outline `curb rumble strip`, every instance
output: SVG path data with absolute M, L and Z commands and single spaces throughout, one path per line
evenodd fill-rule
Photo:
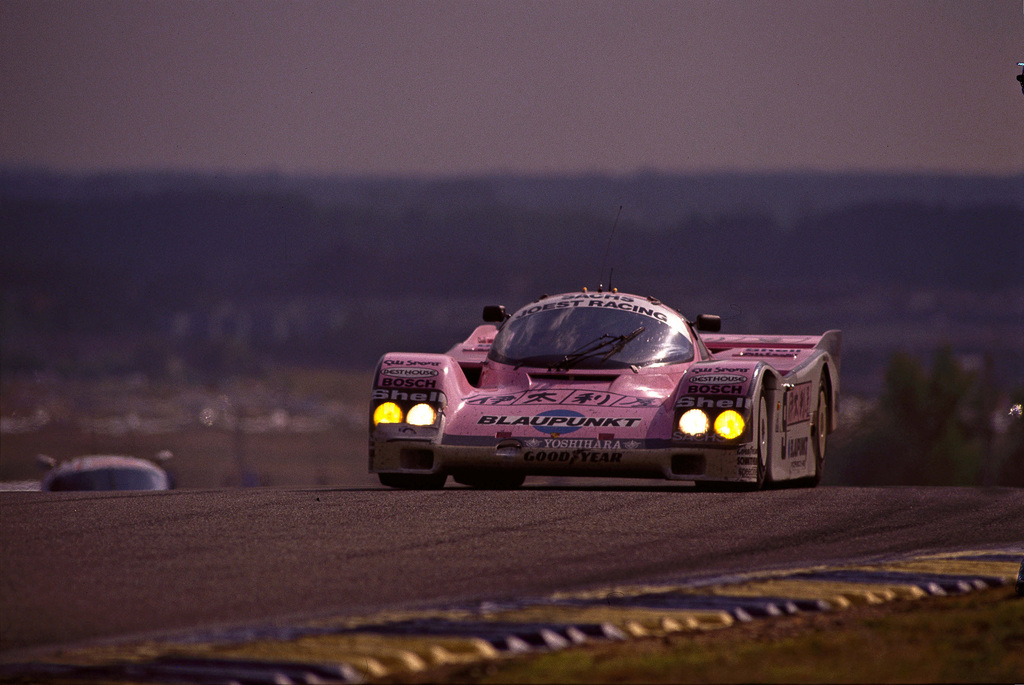
M 563 649 L 592 640 L 619 640 L 672 633 L 724 629 L 739 622 L 797 613 L 841 610 L 856 604 L 878 604 L 899 599 L 909 600 L 963 593 L 1017 582 L 1019 593 L 1024 582 L 1024 549 L 957 552 L 887 560 L 865 565 L 844 565 L 758 573 L 699 583 L 620 586 L 501 604 L 485 603 L 477 607 L 407 613 L 386 613 L 360 618 L 296 626 L 223 631 L 195 635 L 185 640 L 86 649 L 65 653 L 58 662 L 0 666 L 0 680 L 7 682 L 212 683 L 238 684 L 347 683 L 386 678 L 398 672 L 420 671 L 433 666 L 468 663 L 531 652 Z

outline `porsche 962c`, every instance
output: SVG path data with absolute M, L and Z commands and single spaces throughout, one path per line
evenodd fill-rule
M 501 305 L 484 307 L 484 323 L 444 354 L 388 353 L 380 359 L 374 375 L 370 412 L 369 468 L 384 485 L 399 488 L 441 488 L 450 475 L 457 483 L 484 488 L 517 488 L 528 475 L 652 478 L 753 489 L 784 480 L 813 487 L 822 478 L 828 435 L 836 426 L 841 338 L 839 330 L 817 335 L 721 335 L 718 316 L 702 315 L 692 322 L 654 298 L 615 292 L 584 291 L 542 297 L 509 316 Z

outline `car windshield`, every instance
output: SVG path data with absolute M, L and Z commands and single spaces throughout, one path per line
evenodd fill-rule
M 642 313 L 606 308 L 575 307 L 534 311 L 527 309 L 519 312 L 503 326 L 496 336 L 488 354 L 489 359 L 505 364 L 552 368 L 615 369 L 691 361 L 694 355 L 693 344 L 681 322 L 674 325 L 663 316 L 657 318 Z
M 53 491 L 114 490 L 154 490 L 166 488 L 166 482 L 162 475 L 154 471 L 125 468 L 104 468 L 85 471 L 70 472 L 57 475 L 53 480 L 49 489 Z

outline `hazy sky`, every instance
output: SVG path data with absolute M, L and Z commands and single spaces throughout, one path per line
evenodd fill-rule
M 1024 59 L 1024 17 L 1021 0 L 898 2 L 894 1 L 538 2 L 290 2 L 0 1 L 0 165 L 34 165 L 73 170 L 161 168 L 236 171 L 452 174 L 493 172 L 827 170 L 937 171 L 999 173 L 1024 171 L 1024 96 L 1015 78 Z

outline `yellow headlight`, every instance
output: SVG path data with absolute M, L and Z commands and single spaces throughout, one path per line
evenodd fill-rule
M 742 416 L 734 410 L 727 410 L 719 415 L 716 419 L 714 425 L 715 432 L 721 437 L 725 439 L 733 439 L 739 437 L 742 433 L 745 427 L 745 422 Z
M 373 422 L 375 426 L 381 423 L 400 423 L 403 419 L 401 408 L 396 404 L 392 402 L 386 402 L 379 405 L 375 410 L 373 414 Z
M 709 419 L 705 412 L 699 409 L 694 408 L 687 411 L 679 418 L 679 428 L 685 434 L 695 436 L 699 436 L 707 433 L 709 426 Z
M 434 408 L 427 404 L 422 403 L 414 406 L 409 410 L 407 417 L 407 423 L 418 426 L 428 426 L 434 424 L 437 416 Z

